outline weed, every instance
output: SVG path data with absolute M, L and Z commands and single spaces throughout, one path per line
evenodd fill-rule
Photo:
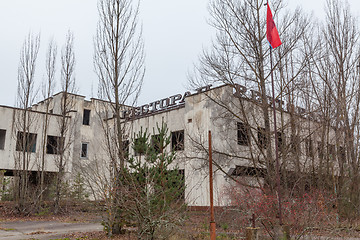
M 232 237 L 227 235 L 227 234 L 224 233 L 220 233 L 216 236 L 216 240 L 231 240 L 235 238 Z
M 0 230 L 7 231 L 13 231 L 16 229 L 10 228 L 1 228 L 0 226 Z
M 37 216 L 44 216 L 49 214 L 49 207 L 45 207 L 47 208 L 44 208 L 40 211 L 37 213 L 34 214 Z
M 223 230 L 226 231 L 229 229 L 229 225 L 226 223 L 221 223 L 220 225 Z

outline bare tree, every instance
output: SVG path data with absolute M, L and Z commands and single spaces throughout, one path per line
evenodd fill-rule
M 141 28 L 138 24 L 139 3 L 128 0 L 99 0 L 98 4 L 99 22 L 95 39 L 95 49 L 94 62 L 95 68 L 99 81 L 99 97 L 112 102 L 110 111 L 105 114 L 109 117 L 113 117 L 114 121 L 111 121 L 115 126 L 111 126 L 109 121 L 104 123 L 104 133 L 106 140 L 107 156 L 110 160 L 109 164 L 110 176 L 109 192 L 115 192 L 110 201 L 109 214 L 115 217 L 116 221 L 109 224 L 110 228 L 110 232 L 117 233 L 121 231 L 120 201 L 121 193 L 120 183 L 121 175 L 125 165 L 124 143 L 125 130 L 122 124 L 122 113 L 126 103 L 129 107 L 134 105 L 140 92 L 145 70 L 144 65 L 144 47 Z
M 42 132 L 43 133 L 42 140 L 42 146 L 43 146 L 42 150 L 40 168 L 40 194 L 41 198 L 40 203 L 43 198 L 43 193 L 45 190 L 44 180 L 45 178 L 45 159 L 47 139 L 47 134 L 49 125 L 50 117 L 50 108 L 51 98 L 54 92 L 55 80 L 56 65 L 57 47 L 52 39 L 49 43 L 46 58 L 45 69 L 46 67 L 46 77 L 44 78 L 42 90 L 42 95 L 45 100 L 45 113 Z
M 283 45 L 276 49 L 274 59 L 273 70 L 270 66 L 269 48 L 266 39 L 265 1 L 248 0 L 244 1 L 220 0 L 212 0 L 210 4 L 211 24 L 217 31 L 216 38 L 210 50 L 204 51 L 200 58 L 200 62 L 195 68 L 195 72 L 190 79 L 190 84 L 197 89 L 202 85 L 213 85 L 226 84 L 232 86 L 237 93 L 233 99 L 222 99 L 213 96 L 209 96 L 222 112 L 217 118 L 236 120 L 243 123 L 250 128 L 251 140 L 256 143 L 256 148 L 249 146 L 249 154 L 242 157 L 236 154 L 237 149 L 233 149 L 233 154 L 262 168 L 267 169 L 266 182 L 272 190 L 275 186 L 275 163 L 274 148 L 263 146 L 264 142 L 269 141 L 275 132 L 272 126 L 272 118 L 269 112 L 269 104 L 271 103 L 269 83 L 270 79 L 270 72 L 283 65 L 282 74 L 275 73 L 276 85 L 276 101 L 280 109 L 285 109 L 284 99 L 297 89 L 301 78 L 300 74 L 307 64 L 306 59 L 310 57 L 303 51 L 304 37 L 307 33 L 306 29 L 311 28 L 309 19 L 298 9 L 293 12 L 280 13 L 283 8 L 282 1 L 272 1 L 272 7 L 282 40 Z M 251 98 L 255 101 L 249 106 L 243 95 L 245 91 L 251 92 Z M 280 117 L 281 127 L 276 130 L 283 133 L 289 123 L 284 123 L 284 119 Z M 284 154 L 281 162 L 285 165 L 287 161 Z M 259 136 L 262 136 L 263 141 L 259 141 Z M 290 93 L 290 86 L 293 86 Z
M 266 1 L 246 0 L 241 1 L 223 0 L 211 0 L 209 6 L 211 17 L 210 23 L 217 31 L 216 38 L 209 50 L 204 50 L 200 58 L 200 63 L 195 66 L 195 73 L 190 76 L 190 83 L 193 88 L 198 88 L 205 85 L 216 85 L 225 84 L 229 87 L 207 92 L 204 105 L 212 109 L 210 116 L 211 125 L 218 133 L 219 143 L 213 146 L 215 166 L 232 180 L 246 187 L 257 188 L 265 194 L 273 194 L 279 199 L 277 208 L 281 207 L 281 196 L 292 196 L 298 194 L 305 190 L 308 185 L 308 177 L 306 172 L 313 158 L 302 155 L 301 146 L 312 137 L 318 126 L 309 120 L 310 112 L 305 111 L 305 102 L 300 93 L 308 85 L 304 84 L 305 73 L 313 52 L 309 51 L 308 42 L 313 26 L 308 17 L 299 8 L 292 11 L 286 11 L 282 1 L 271 1 L 271 8 L 274 14 L 274 18 L 283 44 L 273 51 L 273 63 L 271 67 L 270 48 L 266 39 Z M 195 148 L 193 155 L 207 157 L 206 142 L 201 134 L 205 130 L 199 128 L 199 137 L 192 136 L 190 140 Z M 275 85 L 275 96 L 277 120 L 277 130 L 273 126 L 272 100 L 270 86 L 271 71 L 274 75 Z M 279 150 L 280 176 L 277 176 L 275 152 L 276 146 Z M 276 188 L 277 177 L 281 178 L 281 188 Z M 275 133 L 277 133 L 277 146 L 275 142 Z M 251 210 L 247 210 L 247 214 L 251 215 Z M 252 180 L 248 182 L 250 176 Z
M 34 126 L 34 120 L 32 117 L 30 108 L 34 101 L 37 92 L 35 88 L 35 77 L 36 61 L 40 45 L 40 35 L 34 35 L 29 33 L 24 42 L 20 54 L 20 61 L 18 71 L 18 87 L 17 102 L 19 109 L 16 114 L 16 123 L 15 132 L 14 132 L 17 144 L 16 148 L 17 152 L 15 158 L 15 165 L 18 170 L 17 175 L 19 178 L 17 202 L 18 210 L 23 213 L 27 213 L 30 194 L 31 192 L 29 186 L 29 172 L 31 157 L 31 152 L 35 152 L 33 148 L 36 144 L 36 136 L 30 132 Z
M 55 212 L 59 212 L 62 191 L 64 174 L 68 163 L 70 160 L 70 146 L 72 142 L 71 136 L 72 136 L 73 127 L 70 123 L 71 119 L 69 115 L 75 104 L 74 97 L 68 93 L 73 93 L 76 91 L 74 74 L 75 66 L 74 39 L 73 34 L 69 31 L 67 35 L 65 44 L 62 49 L 61 56 L 61 80 L 62 96 L 60 110 L 60 114 L 61 116 L 58 122 L 59 128 L 59 143 L 58 158 L 56 162 L 58 169 L 56 185 Z
M 272 2 L 272 7 L 283 44 L 273 52 L 274 68 L 270 70 L 269 57 L 265 39 L 265 14 L 263 8 L 264 1 L 245 1 L 215 0 L 210 2 L 211 24 L 218 30 L 216 38 L 210 50 L 204 51 L 195 70 L 195 74 L 190 77 L 191 84 L 197 88 L 204 85 L 225 83 L 234 89 L 223 93 L 204 92 L 208 100 L 205 105 L 211 104 L 216 114 L 210 115 L 213 126 L 225 132 L 227 144 L 214 149 L 217 169 L 227 174 L 227 163 L 242 164 L 243 169 L 249 166 L 266 171 L 265 182 L 273 190 L 274 157 L 271 148 L 274 149 L 274 130 L 269 112 L 269 89 L 268 85 L 270 73 L 275 69 L 277 111 L 279 115 L 280 126 L 277 130 L 280 134 L 279 145 L 280 152 L 282 188 L 287 195 L 297 194 L 315 188 L 337 195 L 337 209 L 342 217 L 354 217 L 359 211 L 359 125 L 359 33 L 355 18 L 351 15 L 349 5 L 337 0 L 327 2 L 326 19 L 323 25 L 316 25 L 298 10 L 293 13 L 283 14 L 281 1 Z M 195 148 L 194 153 L 206 152 L 206 142 L 200 137 L 191 139 Z M 228 136 L 237 129 L 239 147 L 234 145 Z M 263 172 L 258 172 L 256 177 L 264 176 Z M 224 129 L 220 126 L 230 126 L 231 130 Z
M 322 148 L 324 164 L 323 171 L 328 175 L 333 175 L 335 180 L 335 192 L 339 199 L 338 204 L 340 214 L 345 217 L 353 217 L 359 213 L 359 141 L 359 122 L 360 112 L 359 105 L 360 101 L 359 66 L 360 61 L 359 52 L 359 40 L 360 34 L 356 19 L 352 15 L 348 3 L 336 0 L 327 0 L 326 19 L 320 30 L 318 44 L 319 47 L 317 53 L 314 57 L 313 76 L 312 81 L 318 102 L 321 107 L 325 126 L 323 133 Z M 332 138 L 333 146 L 326 146 L 327 138 Z M 329 135 L 329 129 L 335 129 L 335 136 Z
M 124 168 L 124 159 L 121 145 L 122 141 L 121 112 L 125 104 L 132 106 L 136 101 L 141 88 L 144 75 L 144 46 L 138 24 L 139 5 L 135 5 L 132 1 L 126 0 L 100 0 L 98 6 L 99 14 L 100 18 L 95 39 L 95 52 L 94 61 L 95 69 L 99 79 L 99 96 L 103 99 L 113 102 L 113 115 L 115 119 L 117 140 L 115 144 L 117 156 L 120 162 L 119 169 Z M 116 168 L 118 164 L 114 162 Z

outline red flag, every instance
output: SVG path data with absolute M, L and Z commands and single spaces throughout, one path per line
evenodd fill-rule
M 273 49 L 281 45 L 282 43 L 279 36 L 275 23 L 273 19 L 272 14 L 268 3 L 267 6 L 267 39 Z

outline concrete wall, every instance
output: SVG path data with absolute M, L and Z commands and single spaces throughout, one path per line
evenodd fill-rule
M 0 129 L 6 130 L 5 144 L 4 149 L 0 150 L 0 169 L 11 170 L 22 169 L 22 151 L 17 151 L 16 148 L 17 136 L 18 132 L 23 132 L 22 122 L 23 118 L 23 111 L 19 109 L 1 106 L 0 109 L 1 118 L 0 125 Z M 28 132 L 32 134 L 36 134 L 36 147 L 35 152 L 31 152 L 27 153 L 29 160 L 29 166 L 28 170 L 35 171 L 39 170 L 41 165 L 43 151 L 45 151 L 45 171 L 56 172 L 57 168 L 55 162 L 58 156 L 55 154 L 46 154 L 46 145 L 43 145 L 44 132 L 43 129 L 45 121 L 45 114 L 39 112 L 29 111 L 27 119 Z M 55 136 L 59 136 L 58 123 L 60 119 L 60 116 L 53 114 L 48 114 L 49 123 L 47 133 L 47 135 Z M 72 144 L 70 144 L 68 149 L 72 149 Z M 72 121 L 70 117 L 68 121 Z M 67 135 L 67 140 L 70 138 Z M 69 158 L 71 158 L 71 151 L 70 154 Z
M 187 204 L 191 206 L 209 206 L 208 139 L 208 131 L 212 131 L 213 159 L 219 165 L 214 167 L 214 206 L 221 206 L 228 205 L 230 200 L 227 196 L 226 192 L 233 183 L 225 173 L 229 173 L 238 166 L 254 167 L 266 169 L 266 164 L 262 163 L 264 156 L 256 145 L 257 131 L 257 126 L 264 127 L 264 122 L 260 106 L 252 99 L 238 98 L 234 97 L 234 89 L 228 85 L 210 89 L 206 88 L 185 98 L 185 104 L 182 103 L 172 108 L 151 112 L 126 121 L 124 125 L 126 130 L 124 134 L 131 143 L 134 135 L 142 129 L 148 129 L 149 135 L 156 134 L 156 127 L 163 122 L 167 124 L 170 133 L 175 131 L 184 130 L 185 137 L 184 142 L 185 149 L 177 152 L 177 158 L 176 163 L 180 169 L 185 169 L 186 199 Z M 109 124 L 110 129 L 114 134 L 113 116 L 110 103 L 97 99 L 85 100 L 84 96 L 70 94 L 73 103 L 69 117 L 69 128 L 66 136 L 69 147 L 67 170 L 71 179 L 78 173 L 82 174 L 95 193 L 100 192 L 101 185 L 109 180 L 109 165 L 110 157 L 108 152 L 103 124 Z M 291 161 L 296 157 L 288 154 L 286 158 L 288 170 L 306 171 L 310 163 L 317 163 L 316 143 L 322 139 L 318 130 L 322 128 L 320 123 L 298 115 L 296 132 L 301 138 L 302 152 L 296 156 L 300 161 Z M 37 111 L 30 114 L 32 121 L 30 131 L 37 134 L 37 148 L 35 153 L 31 153 L 31 169 L 38 169 L 39 158 L 43 148 L 41 140 L 43 132 L 42 128 L 45 114 L 41 113 L 45 111 L 47 102 L 53 114 L 50 114 L 49 126 L 47 135 L 59 136 L 60 107 L 62 94 L 60 93 L 33 106 L 32 110 Z M 19 152 L 15 151 L 18 114 L 22 112 L 9 107 L 0 107 L 0 129 L 6 129 L 5 149 L 0 149 L 0 169 L 15 169 L 15 160 Z M 252 136 L 249 146 L 240 145 L 237 141 L 237 125 L 239 121 L 248 123 L 251 127 L 250 132 Z M 290 117 L 289 113 L 277 111 L 277 117 L 282 124 L 284 135 L 284 141 L 289 145 L 291 132 L 288 126 Z M 304 139 L 309 135 L 313 139 L 315 162 L 304 154 Z M 56 155 L 46 154 L 46 171 L 57 171 L 56 164 Z M 84 109 L 90 110 L 90 125 L 84 125 L 83 121 Z M 81 148 L 83 143 L 88 144 L 88 157 L 81 157 Z M 332 129 L 326 143 L 335 144 L 335 135 Z M 275 148 L 275 139 L 271 139 L 269 147 Z M 253 160 L 255 156 L 258 160 L 255 166 Z M 270 120 L 272 118 L 272 111 L 269 107 Z M 134 153 L 130 145 L 130 155 Z M 101 180 L 101 176 L 106 178 Z

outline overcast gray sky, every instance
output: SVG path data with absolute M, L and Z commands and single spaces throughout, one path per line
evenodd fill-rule
M 41 32 L 41 46 L 37 64 L 36 77 L 38 85 L 43 78 L 45 53 L 49 40 L 53 37 L 57 43 L 60 50 L 64 42 L 65 36 L 69 28 L 74 33 L 75 39 L 76 69 L 76 78 L 78 89 L 78 93 L 89 97 L 96 97 L 97 81 L 93 68 L 93 38 L 95 33 L 97 21 L 97 0 L 64 0 L 60 1 L 50 0 L 0 0 L 0 32 L 1 36 L 0 45 L 0 105 L 14 105 L 17 82 L 17 71 L 20 49 L 26 35 L 31 31 L 35 33 Z M 208 0 L 141 0 L 140 19 L 143 25 L 146 53 L 146 74 L 142 91 L 139 102 L 141 104 L 186 91 L 187 81 L 187 73 L 197 61 L 197 57 L 201 52 L 203 47 L 209 46 L 215 31 L 205 22 L 208 18 L 207 8 Z M 288 0 L 289 7 L 294 8 L 298 5 L 302 6 L 307 12 L 314 11 L 314 17 L 322 17 L 325 0 L 306 0 L 300 1 Z M 360 7 L 360 2 L 352 0 L 350 2 L 354 14 L 358 14 Z

